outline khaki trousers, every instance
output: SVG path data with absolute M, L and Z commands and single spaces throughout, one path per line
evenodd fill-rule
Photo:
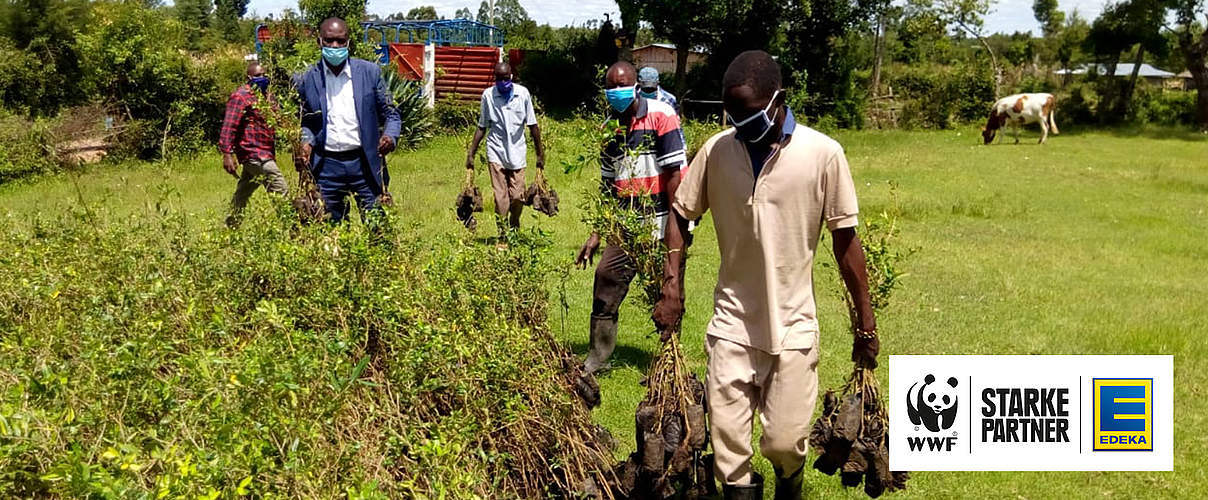
M 242 163 L 242 169 L 231 203 L 231 213 L 227 220 L 227 224 L 231 226 L 238 225 L 241 214 L 254 191 L 262 184 L 268 192 L 288 196 L 288 185 L 274 159 L 260 160 L 251 158 Z
M 753 415 L 758 410 L 763 432 L 759 447 L 761 452 L 778 470 L 787 475 L 794 473 L 805 464 L 811 420 L 818 392 L 817 366 L 819 358 L 817 336 L 813 348 L 800 350 L 785 350 L 776 355 L 710 336 L 707 340 L 708 370 L 706 381 L 712 444 L 715 455 L 715 475 L 726 484 L 749 484 L 752 479 L 752 437 Z
M 491 179 L 495 203 L 495 209 L 500 222 L 500 228 L 501 232 L 505 231 L 502 225 L 502 221 L 506 216 L 510 227 L 515 228 L 519 227 L 521 213 L 524 205 L 525 181 L 525 172 L 523 168 L 516 170 L 505 169 L 500 163 L 489 163 L 488 168 Z

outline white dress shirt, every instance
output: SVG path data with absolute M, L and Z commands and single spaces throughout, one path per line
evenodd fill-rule
M 329 65 L 323 62 L 326 93 L 327 112 L 325 117 L 326 135 L 324 147 L 327 151 L 341 152 L 358 149 L 362 146 L 359 136 L 359 125 L 356 113 L 353 89 L 351 66 L 350 62 L 345 62 L 341 72 L 337 74 L 333 73 Z

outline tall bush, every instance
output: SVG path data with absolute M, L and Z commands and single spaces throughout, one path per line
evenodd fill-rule
M 173 209 L 175 198 L 165 189 L 154 214 L 138 219 L 114 216 L 99 207 L 26 222 L 0 217 L 0 320 L 0 497 L 115 498 L 269 498 L 504 498 L 567 497 L 589 477 L 600 481 L 610 457 L 598 444 L 585 407 L 568 392 L 562 370 L 575 360 L 546 331 L 545 250 L 549 244 L 533 233 L 518 236 L 507 253 L 450 238 L 437 241 L 401 230 L 387 230 L 372 243 L 363 225 L 291 227 L 296 217 L 283 199 L 233 233 Z

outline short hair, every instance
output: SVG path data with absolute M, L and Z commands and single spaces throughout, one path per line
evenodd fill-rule
M 346 32 L 350 30 L 347 24 L 342 18 L 333 16 L 325 19 L 321 22 L 320 22 L 318 27 L 320 31 L 326 26 L 333 23 L 337 22 L 344 25 Z
M 722 80 L 723 90 L 743 85 L 751 87 L 755 92 L 756 96 L 762 98 L 771 98 L 774 93 L 782 88 L 782 78 L 780 65 L 767 52 L 760 50 L 749 50 L 741 53 L 732 61 L 725 72 Z

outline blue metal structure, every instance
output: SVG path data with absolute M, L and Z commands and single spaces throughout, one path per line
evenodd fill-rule
M 368 21 L 360 23 L 364 29 L 363 42 L 370 43 L 370 33 L 375 32 L 380 35 L 375 52 L 379 57 L 379 64 L 389 64 L 389 43 L 430 43 L 435 45 L 484 46 L 503 47 L 505 40 L 505 31 L 495 26 L 466 19 L 447 20 Z
M 485 46 L 503 47 L 505 40 L 505 32 L 498 27 L 466 19 L 448 20 L 371 21 L 362 22 L 361 26 L 365 29 L 363 41 L 369 42 L 370 32 L 380 33 L 380 43 L 430 43 L 438 45 Z

